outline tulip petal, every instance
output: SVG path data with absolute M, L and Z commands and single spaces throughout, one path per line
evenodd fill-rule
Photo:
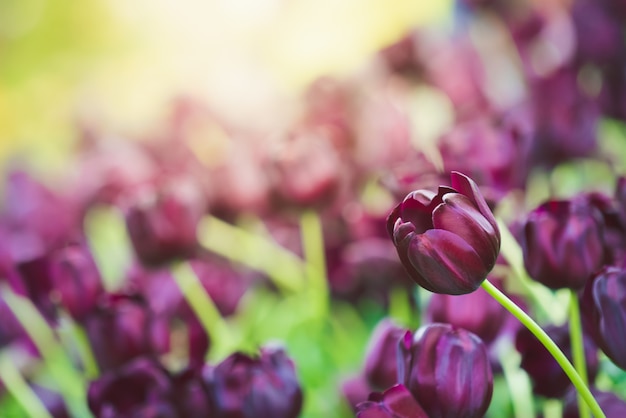
M 475 250 L 461 237 L 449 231 L 441 229 L 431 229 L 422 234 L 416 235 L 411 240 L 408 248 L 407 257 L 414 269 L 428 285 L 435 293 L 458 294 L 470 293 L 480 286 L 489 271 L 485 267 L 483 262 Z
M 459 172 L 453 171 L 451 173 L 451 183 L 453 188 L 470 199 L 483 215 L 492 226 L 496 232 L 498 243 L 500 242 L 500 235 L 496 220 L 493 214 L 488 206 L 477 185 L 472 179 Z
M 444 203 L 438 206 L 433 213 L 433 224 L 436 229 L 442 229 L 454 232 L 468 243 L 478 254 L 481 258 L 486 269 L 489 270 L 493 267 L 498 256 L 500 243 L 496 232 L 491 224 L 473 204 L 469 198 L 461 194 L 455 193 L 451 193 L 444 196 Z

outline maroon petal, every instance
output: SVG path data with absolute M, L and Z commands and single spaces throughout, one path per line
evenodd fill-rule
M 488 206 L 477 185 L 473 180 L 461 173 L 452 170 L 451 175 L 451 181 L 452 187 L 462 194 L 468 197 L 475 205 L 491 225 L 496 232 L 498 242 L 500 242 L 500 233 L 494 216 Z
M 419 235 L 415 235 L 409 245 L 408 258 L 414 268 L 436 293 L 457 294 L 469 293 L 478 288 L 488 273 L 479 255 L 464 239 L 449 231 L 440 229 L 433 229 Z
M 461 194 L 455 193 L 451 193 L 444 196 L 444 203 L 438 206 L 433 213 L 433 224 L 436 229 L 441 229 L 452 231 L 457 235 L 464 239 L 476 251 L 483 261 L 485 268 L 489 271 L 493 266 L 498 256 L 500 243 L 496 232 L 486 218 L 477 209 L 472 203 L 469 198 Z

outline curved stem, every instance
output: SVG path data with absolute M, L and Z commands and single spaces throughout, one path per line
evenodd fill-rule
M 586 360 L 584 351 L 584 347 L 578 299 L 576 292 L 572 290 L 570 298 L 570 317 L 569 326 L 572 354 L 573 360 L 575 368 L 584 384 L 587 386 L 588 382 L 586 364 Z M 578 395 L 578 405 L 580 418 L 590 418 L 589 410 L 580 395 Z
M 545 347 L 555 359 L 572 382 L 579 394 L 587 404 L 594 415 L 598 418 L 606 418 L 600 407 L 584 382 L 576 371 L 574 367 L 560 349 L 537 323 L 512 301 L 503 293 L 487 280 L 482 283 L 483 288 L 506 309 L 512 314 L 525 326 L 526 326 Z

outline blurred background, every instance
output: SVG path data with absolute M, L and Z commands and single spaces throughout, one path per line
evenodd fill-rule
M 70 150 L 75 147 L 80 125 L 95 124 L 109 132 L 131 136 L 146 135 L 170 110 L 174 99 L 187 96 L 207 105 L 221 117 L 228 120 L 270 128 L 280 122 L 280 114 L 288 111 L 295 98 L 312 80 L 322 75 L 338 75 L 356 71 L 373 52 L 399 38 L 413 25 L 446 21 L 450 15 L 450 1 L 424 2 L 368 0 L 364 1 L 255 0 L 217 1 L 188 0 L 182 3 L 167 0 L 147 1 L 96 0 L 85 2 L 38 0 L 3 0 L 0 4 L 0 160 L 3 165 L 18 158 L 38 171 L 56 172 L 62 167 Z

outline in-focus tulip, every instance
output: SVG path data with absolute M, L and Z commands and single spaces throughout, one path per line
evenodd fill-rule
M 357 418 L 428 418 L 429 416 L 424 411 L 406 387 L 399 384 L 388 389 L 382 393 L 372 393 L 368 401 L 360 403 L 357 407 Z
M 380 322 L 375 329 L 370 340 L 365 359 L 365 376 L 372 387 L 381 390 L 388 388 L 397 383 L 397 361 L 396 357 L 397 347 L 407 330 L 399 326 L 390 320 L 387 319 Z
M 156 362 L 144 358 L 140 358 L 115 371 L 109 371 L 96 380 L 90 383 L 87 395 L 88 406 L 96 418 L 118 418 L 135 417 L 158 418 L 178 418 L 178 414 L 171 400 L 172 383 L 166 371 Z
M 458 172 L 451 172 L 451 187 L 440 186 L 437 193 L 425 190 L 418 190 L 411 193 L 390 214 L 387 221 L 388 231 L 396 247 L 399 256 L 411 278 L 421 286 L 432 292 L 456 295 L 470 293 L 477 289 L 494 266 L 500 250 L 500 233 L 494 217 L 475 182 L 468 177 Z
M 537 338 L 526 328 L 519 328 L 515 338 L 515 345 L 522 358 L 520 367 L 527 372 L 531 380 L 534 394 L 550 398 L 561 398 L 572 385 L 570 380 L 554 358 Z M 549 325 L 544 330 L 571 361 L 572 357 L 569 330 L 567 325 L 559 326 Z M 589 381 L 593 382 L 598 371 L 599 363 L 596 346 L 585 333 L 583 339 L 587 370 Z
M 613 267 L 607 267 L 589 280 L 582 294 L 581 309 L 583 322 L 596 343 L 609 358 L 619 367 L 626 370 L 626 269 Z
M 284 350 L 277 348 L 263 348 L 259 357 L 251 357 L 241 353 L 234 353 L 210 371 L 206 377 L 217 415 L 222 418 L 297 418 L 302 406 L 302 391 L 297 379 L 293 362 L 287 356 Z
M 413 334 L 407 332 L 399 345 L 398 360 L 398 381 L 407 387 L 430 418 L 482 418 L 490 405 L 493 389 L 493 376 L 489 358 L 484 343 L 477 336 L 466 330 L 447 324 L 436 323 L 422 327 Z
M 554 289 L 564 288 L 581 289 L 591 275 L 602 267 L 606 255 L 603 239 L 603 225 L 600 212 L 587 201 L 586 197 L 570 200 L 550 201 L 541 205 L 530 213 L 524 226 L 522 243 L 525 266 L 531 277 L 548 287 Z

